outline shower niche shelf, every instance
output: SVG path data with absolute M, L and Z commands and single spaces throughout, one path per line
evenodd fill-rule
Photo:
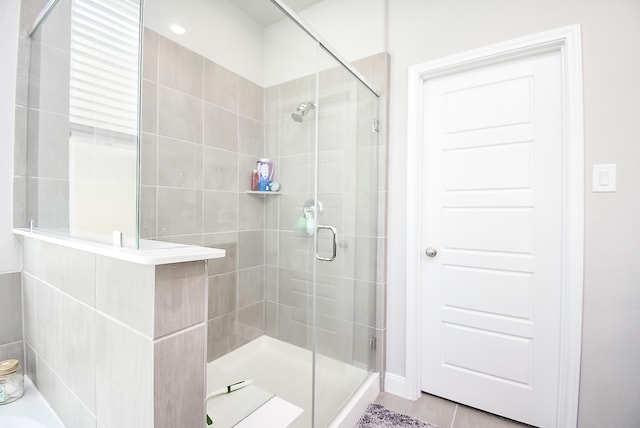
M 279 196 L 280 194 L 280 192 L 270 191 L 256 191 L 246 190 L 245 193 L 248 194 L 264 196 L 270 195 L 273 196 Z

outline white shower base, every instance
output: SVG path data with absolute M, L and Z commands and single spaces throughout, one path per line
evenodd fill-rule
M 311 424 L 313 355 L 311 351 L 289 344 L 267 336 L 263 336 L 208 364 L 207 373 L 207 391 L 210 392 L 235 382 L 251 379 L 257 390 L 252 396 L 257 396 L 266 391 L 263 403 L 271 394 L 304 410 L 302 414 L 288 426 L 295 428 L 309 428 Z M 373 401 L 379 390 L 378 376 L 348 364 L 319 355 L 316 360 L 316 401 L 315 412 L 316 428 L 328 426 L 341 427 L 343 420 L 348 424 L 363 412 L 369 402 Z M 253 403 L 253 409 L 247 409 L 246 415 L 260 405 L 260 397 Z

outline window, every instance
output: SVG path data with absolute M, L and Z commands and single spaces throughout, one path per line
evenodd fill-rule
M 73 131 L 82 130 L 97 134 L 101 131 L 108 131 L 128 135 L 137 135 L 138 76 L 139 3 L 131 0 L 73 0 L 71 18 L 70 81 L 70 120 Z

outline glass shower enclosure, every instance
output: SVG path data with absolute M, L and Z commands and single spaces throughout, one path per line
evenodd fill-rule
M 143 7 L 135 0 L 61 0 L 49 2 L 44 19 L 32 32 L 25 119 L 27 123 L 25 176 L 16 179 L 16 188 L 24 187 L 27 202 L 22 225 L 40 231 L 111 244 L 115 237 L 132 249 L 164 245 L 199 245 L 226 249 L 227 257 L 208 261 L 207 394 L 242 380 L 248 385 L 234 393 L 210 398 L 207 408 L 218 428 L 239 423 L 276 395 L 300 411 L 291 427 L 328 427 L 347 401 L 382 364 L 378 359 L 384 290 L 380 259 L 383 249 L 379 166 L 386 156 L 378 138 L 379 96 L 363 77 L 339 58 L 296 13 L 280 0 L 250 2 L 146 0 Z M 251 191 L 251 177 L 257 161 L 266 158 L 273 162 L 275 186 L 267 192 Z

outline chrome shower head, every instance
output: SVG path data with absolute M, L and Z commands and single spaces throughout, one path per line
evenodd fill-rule
M 291 115 L 293 120 L 297 122 L 302 122 L 305 115 L 306 115 L 312 110 L 316 107 L 314 102 L 304 102 L 299 104 L 295 112 Z

